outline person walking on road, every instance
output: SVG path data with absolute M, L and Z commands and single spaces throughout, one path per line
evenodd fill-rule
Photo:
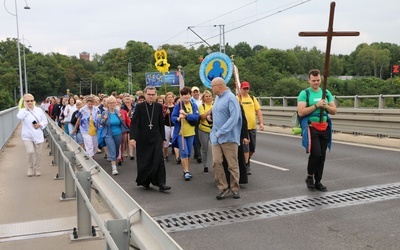
M 217 77 L 212 80 L 211 84 L 212 92 L 216 95 L 212 110 L 213 118 L 213 126 L 210 133 L 210 138 L 212 145 L 213 165 L 215 182 L 219 191 L 218 195 L 215 197 L 219 200 L 224 198 L 229 192 L 231 190 L 233 194 L 233 198 L 237 199 L 241 198 L 239 191 L 240 190 L 239 179 L 240 178 L 238 160 L 238 147 L 240 144 L 240 138 L 242 123 L 241 110 L 238 102 L 235 96 L 226 85 L 222 77 Z M 230 188 L 229 188 L 222 163 L 224 156 L 228 164 L 228 169 L 230 173 Z
M 117 105 L 116 98 L 113 96 L 111 96 L 106 100 L 108 108 L 107 110 L 103 111 L 101 118 L 100 123 L 103 127 L 101 132 L 100 137 L 103 137 L 108 149 L 108 157 L 110 158 L 112 169 L 112 175 L 118 175 L 119 173 L 117 169 L 116 163 L 119 152 L 120 147 L 122 140 L 123 133 L 127 132 L 128 130 L 125 119 L 126 119 L 116 107 Z
M 193 177 L 189 170 L 191 152 L 195 138 L 195 127 L 197 122 L 199 118 L 199 114 L 197 105 L 191 102 L 191 88 L 185 87 L 180 90 L 181 99 L 181 103 L 177 103 L 174 108 L 171 119 L 174 123 L 173 146 L 178 145 L 180 153 L 180 158 L 182 166 L 183 172 L 184 181 L 188 181 Z
M 20 109 L 16 117 L 22 122 L 22 132 L 21 137 L 23 141 L 25 146 L 28 159 L 28 166 L 27 175 L 28 177 L 41 175 L 40 169 L 41 163 L 42 147 L 44 140 L 44 136 L 42 130 L 46 128 L 48 123 L 46 116 L 44 112 L 41 108 L 35 106 L 34 101 L 34 96 L 30 94 L 26 94 L 23 96 L 24 104 L 24 108 Z
M 261 111 L 261 107 L 257 99 L 253 96 L 249 95 L 250 83 L 243 81 L 240 86 L 240 93 L 237 97 L 244 110 L 245 115 L 247 120 L 249 137 L 249 144 L 243 145 L 246 166 L 247 170 L 247 174 L 251 175 L 250 159 L 255 152 L 256 144 L 256 133 L 257 129 L 256 116 L 259 122 L 259 130 L 263 131 L 264 129 L 263 119 Z
M 208 161 L 208 151 L 210 144 L 210 133 L 212 126 L 212 113 L 213 99 L 211 91 L 205 90 L 201 98 L 202 103 L 199 107 L 200 121 L 198 128 L 198 137 L 200 141 L 201 157 L 203 164 L 203 169 L 204 174 L 209 174 Z
M 326 90 L 326 98 L 322 100 L 323 91 L 320 87 L 321 83 L 321 77 L 319 69 L 314 69 L 309 72 L 308 77 L 309 88 L 301 91 L 298 97 L 298 103 L 297 108 L 299 116 L 302 117 L 302 125 L 303 145 L 306 149 L 306 153 L 310 153 L 308 161 L 307 170 L 308 175 L 305 181 L 308 189 L 312 191 L 317 190 L 324 192 L 328 189 L 321 183 L 326 155 L 326 151 L 328 147 L 331 148 L 332 136 L 332 125 L 328 114 L 335 115 L 337 111 L 333 96 L 330 91 Z M 323 115 L 322 123 L 320 120 L 320 115 L 322 109 Z
M 162 111 L 162 105 L 156 102 L 157 93 L 155 87 L 145 87 L 145 94 L 146 102 L 138 103 L 136 106 L 131 123 L 130 130 L 130 142 L 131 146 L 136 147 L 137 171 L 137 176 L 136 181 L 138 186 L 143 186 L 148 190 L 150 186 L 150 183 L 159 187 L 159 191 L 161 192 L 172 189 L 171 187 L 166 185 L 166 176 L 165 165 L 163 155 L 163 143 L 165 140 L 165 134 Z

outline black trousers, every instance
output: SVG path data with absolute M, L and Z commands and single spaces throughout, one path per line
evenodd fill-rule
M 330 140 L 330 131 L 329 127 L 324 131 L 319 131 L 312 127 L 310 127 L 311 139 L 311 150 L 310 155 L 308 161 L 308 165 L 307 170 L 309 175 L 314 175 L 315 182 L 318 183 L 322 180 L 323 173 L 327 147 Z

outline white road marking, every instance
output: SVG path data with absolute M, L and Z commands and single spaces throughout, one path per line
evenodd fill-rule
M 250 159 L 251 162 L 261 165 L 275 169 L 283 171 L 289 171 L 289 169 L 284 168 L 269 164 L 254 160 Z

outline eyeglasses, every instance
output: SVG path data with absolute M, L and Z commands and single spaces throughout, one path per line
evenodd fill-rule
M 25 100 L 25 102 L 34 102 L 34 100 Z

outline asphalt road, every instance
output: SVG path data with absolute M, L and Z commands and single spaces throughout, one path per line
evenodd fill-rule
M 120 174 L 113 177 L 151 216 L 156 217 L 203 210 L 210 211 L 214 209 L 228 209 L 257 204 L 301 197 L 312 198 L 321 198 L 340 192 L 379 185 L 394 184 L 400 183 L 400 149 L 387 150 L 379 148 L 337 142 L 333 143 L 332 151 L 327 154 L 323 183 L 330 190 L 326 193 L 308 191 L 305 186 L 306 166 L 308 156 L 301 146 L 299 137 L 270 133 L 258 133 L 256 152 L 252 159 L 252 174 L 249 178 L 249 183 L 241 186 L 241 199 L 235 200 L 230 197 L 219 201 L 215 197 L 218 191 L 215 186 L 212 173 L 204 175 L 202 165 L 193 160 L 189 166 L 193 177 L 191 181 L 184 181 L 181 166 L 175 163 L 171 155 L 170 162 L 166 163 L 167 177 L 167 184 L 173 186 L 169 193 L 160 193 L 157 187 L 147 190 L 136 186 L 136 160 L 128 160 L 118 168 Z M 293 213 L 260 219 L 243 219 L 238 222 L 224 223 L 199 229 L 177 231 L 169 233 L 183 249 L 399 249 L 400 243 L 400 202 L 398 198 L 386 199 L 384 194 L 380 200 L 371 200 L 360 204 L 354 203 Z M 111 165 L 99 154 L 94 157 L 110 175 Z

